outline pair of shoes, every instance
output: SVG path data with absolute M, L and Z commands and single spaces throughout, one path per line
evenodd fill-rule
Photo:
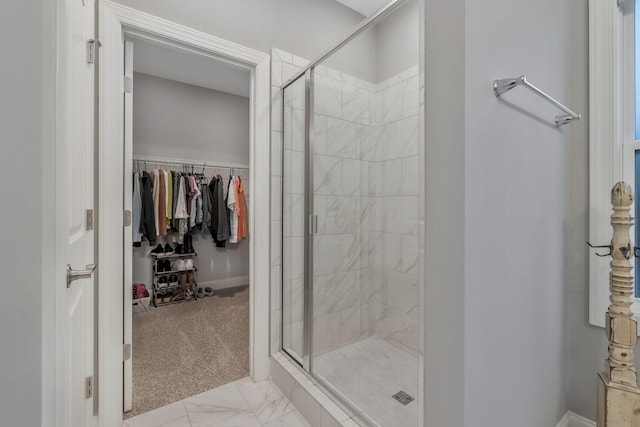
M 174 251 L 172 247 L 167 243 L 163 248 L 162 244 L 158 244 L 155 249 L 151 251 L 152 254 L 159 255 L 169 255 L 174 254 Z
M 196 282 L 193 282 L 196 287 L 196 295 L 198 298 L 202 298 L 206 296 L 210 296 L 209 297 L 214 295 L 214 290 L 210 287 L 209 286 L 203 287 L 197 286 Z
M 159 277 L 158 280 L 157 287 L 160 289 L 168 287 L 168 282 L 167 277 Z
M 180 289 L 179 289 L 177 290 L 176 290 L 170 300 L 171 301 L 176 301 L 183 300 L 185 297 L 184 291 Z
M 181 273 L 180 277 L 179 282 L 182 286 L 184 286 L 188 284 L 195 284 L 195 279 L 194 272 L 192 271 L 186 271 L 182 273 Z
M 177 286 L 178 284 L 178 275 L 175 274 L 171 274 L 168 280 L 169 286 Z
M 193 265 L 193 260 L 191 259 L 188 259 L 184 260 L 180 260 L 176 262 L 177 271 L 180 271 L 193 270 L 194 266 Z
M 194 293 L 193 292 L 191 289 L 186 289 L 185 291 L 185 295 L 184 299 L 187 300 L 187 301 L 192 299 Z
M 183 240 L 184 242 L 182 250 L 182 253 L 186 254 L 190 254 L 195 253 L 194 249 L 193 248 L 193 238 L 191 234 L 189 233 L 185 233 Z
M 157 260 L 156 263 L 156 272 L 167 272 L 172 271 L 172 268 L 170 260 Z

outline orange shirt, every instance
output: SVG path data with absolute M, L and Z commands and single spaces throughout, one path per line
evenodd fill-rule
M 238 224 L 237 241 L 240 242 L 243 238 L 247 237 L 247 228 L 246 207 L 246 203 L 243 186 L 240 178 L 238 176 L 235 181 L 236 200 L 238 217 Z

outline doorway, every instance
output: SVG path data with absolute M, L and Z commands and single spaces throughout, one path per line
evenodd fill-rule
M 125 269 L 124 254 L 124 236 L 131 233 L 123 200 L 125 154 L 123 149 L 125 92 L 128 84 L 122 73 L 124 69 L 124 40 L 130 38 L 141 39 L 176 50 L 229 63 L 247 70 L 250 76 L 249 113 L 250 118 L 249 147 L 249 193 L 252 199 L 248 207 L 249 260 L 249 367 L 250 377 L 255 381 L 265 380 L 269 374 L 268 344 L 269 340 L 269 199 L 269 56 L 264 54 L 126 7 L 107 1 L 101 4 L 100 23 L 102 45 L 100 67 L 100 216 L 102 220 L 99 224 L 101 235 L 111 236 L 100 240 L 99 262 L 101 283 L 123 283 Z M 127 301 L 125 285 L 100 287 L 99 318 L 100 368 L 100 420 L 105 425 L 115 425 L 122 420 L 124 396 L 124 366 L 130 359 L 125 335 L 123 301 Z M 254 215 L 254 211 L 268 214 Z
M 244 68 L 129 35 L 125 42 L 125 118 L 124 191 L 125 209 L 132 214 L 131 227 L 125 228 L 124 244 L 125 298 L 124 307 L 125 345 L 131 345 L 131 358 L 124 363 L 124 417 L 128 418 L 249 376 L 249 267 L 250 263 L 247 209 L 251 201 L 249 171 L 250 97 L 250 71 Z

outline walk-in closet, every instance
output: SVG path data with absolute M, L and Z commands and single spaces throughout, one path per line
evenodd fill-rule
M 127 418 L 249 376 L 249 350 L 250 188 L 250 72 L 199 52 L 189 52 L 141 38 L 125 41 L 125 166 L 125 206 L 130 205 L 124 220 L 131 223 L 132 232 L 125 237 L 125 283 L 129 284 L 129 295 L 125 295 L 125 348 L 130 348 L 131 356 L 125 363 L 125 389 L 123 407 Z

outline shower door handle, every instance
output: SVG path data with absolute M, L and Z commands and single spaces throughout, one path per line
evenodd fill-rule
M 318 219 L 317 215 L 310 215 L 309 228 L 309 233 L 310 235 L 315 234 L 317 234 L 318 230 Z

